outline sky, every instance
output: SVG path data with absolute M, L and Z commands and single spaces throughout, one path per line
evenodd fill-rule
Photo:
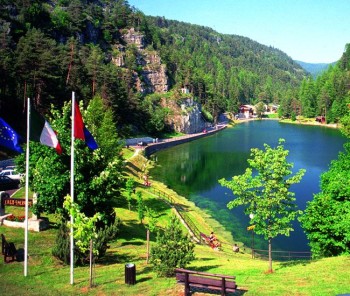
M 330 63 L 339 60 L 347 43 L 350 43 L 350 0 L 128 0 L 129 4 L 147 15 L 160 16 L 171 19 L 209 27 L 220 33 L 244 36 L 265 45 L 280 49 L 293 59 L 310 63 Z

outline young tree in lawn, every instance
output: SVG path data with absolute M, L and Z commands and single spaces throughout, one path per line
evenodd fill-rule
M 141 224 L 142 222 L 143 224 L 143 220 L 145 215 L 145 207 L 142 196 L 142 192 L 140 191 L 139 190 L 136 194 L 137 198 L 137 206 L 138 218 Z
M 273 148 L 264 143 L 264 151 L 257 148 L 251 149 L 251 157 L 248 161 L 249 165 L 244 174 L 237 176 L 233 176 L 232 180 L 219 179 L 219 183 L 223 186 L 229 188 L 235 195 L 235 199 L 229 202 L 227 206 L 231 209 L 238 206 L 245 205 L 245 215 L 254 214 L 250 223 L 255 226 L 254 231 L 258 234 L 263 235 L 268 242 L 269 264 L 269 272 L 273 272 L 272 267 L 272 239 L 280 234 L 288 236 L 293 229 L 291 223 L 301 211 L 297 210 L 295 202 L 295 194 L 289 190 L 291 185 L 295 184 L 300 182 L 306 170 L 301 169 L 292 176 L 293 164 L 288 162 L 287 157 L 290 152 L 283 147 L 284 139 L 280 139 L 277 147 Z M 253 174 L 253 169 L 257 172 Z
M 148 219 L 148 224 L 146 224 L 147 232 L 146 234 L 147 238 L 147 254 L 146 261 L 147 265 L 149 261 L 150 240 L 150 232 L 154 232 L 156 230 L 157 226 L 156 227 L 157 221 L 156 216 L 156 212 L 152 209 L 145 206 L 146 216 Z
M 131 206 L 132 194 L 134 191 L 135 186 L 135 182 L 133 178 L 131 177 L 129 177 L 126 182 L 125 188 L 126 190 L 126 196 L 128 204 L 129 211 L 130 209 L 131 211 Z
M 89 250 L 90 256 L 89 255 L 90 267 L 90 279 L 89 281 L 90 285 L 90 289 L 92 286 L 92 264 L 93 254 L 98 254 L 98 250 L 93 248 L 94 242 L 98 237 L 97 233 L 96 224 L 102 217 L 100 213 L 95 213 L 93 217 L 86 217 L 84 213 L 81 213 L 77 204 L 73 202 L 71 196 L 67 195 L 63 204 L 63 207 L 68 211 L 70 215 L 74 217 L 74 224 L 72 225 L 74 229 L 73 235 L 77 246 L 83 253 Z M 68 223 L 68 227 L 71 227 L 70 223 Z

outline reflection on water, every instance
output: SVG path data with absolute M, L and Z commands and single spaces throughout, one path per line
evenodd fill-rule
M 232 193 L 226 188 L 221 187 L 217 180 L 223 178 L 230 179 L 232 176 L 242 174 L 246 168 L 251 148 L 263 149 L 263 144 L 267 143 L 271 146 L 277 146 L 279 137 L 286 140 L 284 147 L 290 151 L 288 158 L 289 161 L 294 163 L 294 169 L 306 168 L 306 172 L 301 182 L 292 188 L 296 195 L 298 205 L 300 209 L 305 209 L 306 202 L 313 198 L 313 194 L 319 191 L 320 174 L 328 169 L 331 160 L 336 159 L 339 151 L 343 151 L 343 144 L 347 141 L 338 130 L 322 127 L 285 124 L 270 120 L 245 122 L 233 128 L 229 128 L 211 136 L 164 150 L 156 153 L 157 167 L 150 172 L 157 179 L 163 182 L 180 194 L 195 202 L 201 208 L 207 209 L 227 230 L 231 231 L 235 240 L 241 241 L 250 247 L 252 235 L 245 230 L 249 223 L 249 218 L 244 215 L 241 207 L 229 211 L 226 206 L 228 202 L 233 199 Z M 285 250 L 300 251 L 308 250 L 306 238 L 299 224 L 295 221 L 295 231 L 288 237 L 281 236 L 273 240 L 274 248 Z M 266 248 L 266 241 L 256 239 L 255 248 Z

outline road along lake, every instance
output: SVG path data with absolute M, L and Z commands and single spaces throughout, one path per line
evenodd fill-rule
M 243 174 L 248 165 L 247 160 L 250 155 L 250 148 L 256 148 L 263 149 L 264 142 L 273 147 L 277 146 L 279 137 L 285 139 L 284 147 L 289 151 L 288 161 L 294 163 L 294 171 L 304 168 L 306 172 L 301 182 L 290 189 L 296 193 L 296 199 L 299 209 L 304 210 L 307 202 L 313 199 L 313 194 L 319 192 L 320 175 L 328 169 L 331 161 L 337 159 L 339 152 L 344 150 L 343 145 L 348 141 L 339 130 L 320 126 L 312 126 L 281 123 L 275 120 L 261 120 L 242 123 L 207 137 L 160 151 L 150 157 L 156 161 L 156 166 L 151 172 L 152 176 L 195 203 L 199 207 L 205 209 L 228 230 L 232 233 L 234 240 L 242 242 L 250 248 L 252 241 L 251 232 L 246 231 L 249 224 L 249 218 L 243 212 L 244 208 L 240 207 L 231 210 L 227 210 L 227 203 L 234 198 L 231 191 L 217 183 L 220 178 L 230 179 L 235 175 Z M 309 251 L 307 239 L 298 221 L 294 221 L 294 230 L 289 237 L 279 236 L 273 240 L 273 249 L 288 251 Z M 255 237 L 254 247 L 260 249 L 267 249 L 267 243 L 261 238 Z

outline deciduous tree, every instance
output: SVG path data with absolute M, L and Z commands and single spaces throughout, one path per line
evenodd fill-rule
M 345 144 L 345 152 L 340 152 L 337 160 L 332 161 L 329 171 L 322 174 L 321 179 L 321 192 L 315 195 L 313 200 L 308 203 L 304 215 L 299 218 L 303 228 L 306 233 L 312 252 L 315 257 L 324 257 L 335 256 L 343 254 L 348 254 L 350 250 L 350 181 L 349 177 L 350 171 L 350 144 Z
M 220 178 L 219 183 L 223 186 L 229 188 L 235 195 L 235 199 L 231 201 L 227 205 L 229 209 L 242 205 L 246 206 L 245 210 L 245 214 L 255 214 L 250 223 L 256 226 L 254 230 L 257 234 L 263 235 L 268 242 L 269 248 L 269 272 L 272 272 L 272 239 L 281 234 L 288 236 L 293 229 L 291 222 L 302 212 L 298 210 L 295 201 L 295 194 L 289 190 L 292 184 L 299 183 L 306 170 L 301 169 L 293 175 L 292 172 L 293 164 L 288 162 L 287 157 L 290 152 L 283 147 L 284 139 L 280 139 L 277 147 L 273 148 L 264 143 L 264 151 L 257 148 L 251 149 L 251 157 L 248 161 L 249 165 L 244 174 L 238 176 L 234 176 L 230 181 Z

